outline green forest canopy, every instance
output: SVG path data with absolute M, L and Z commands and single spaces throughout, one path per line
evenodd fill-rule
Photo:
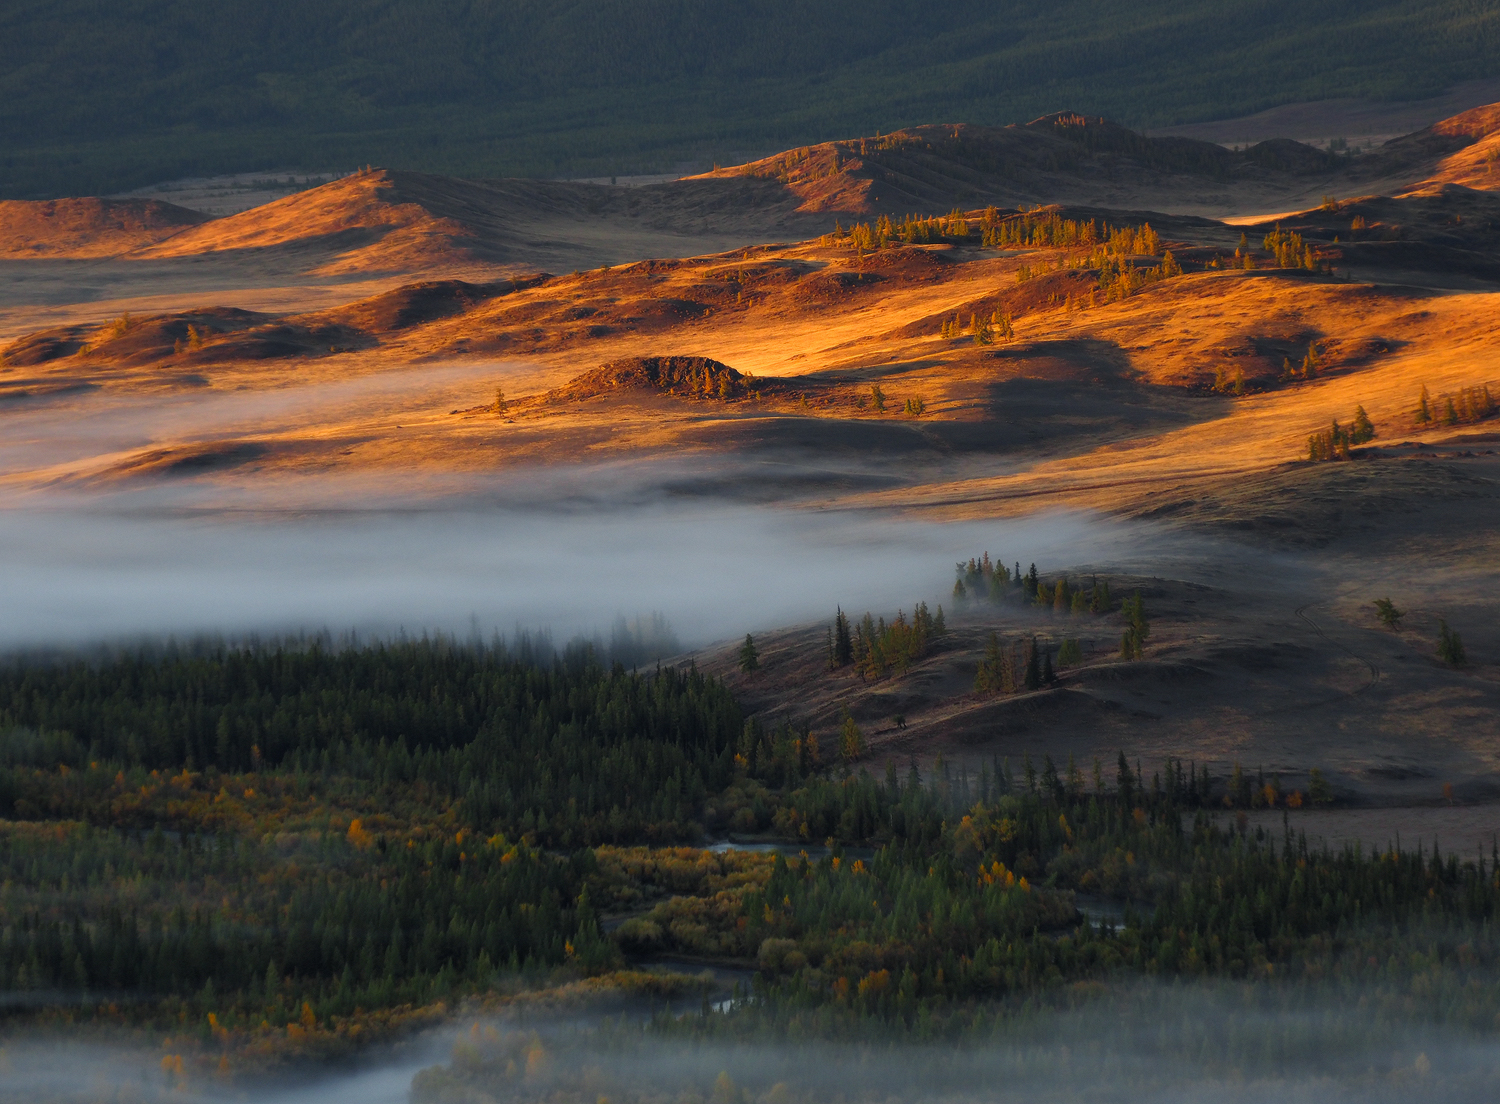
M 1433 95 L 1452 82 L 1500 74 L 1500 0 L 1232 0 L 1146 0 L 1129 6 L 1092 0 L 920 3 L 914 0 L 712 3 L 707 0 L 480 0 L 214 0 L 18 0 L 0 12 L 0 197 L 109 192 L 186 174 L 296 167 L 323 170 L 365 163 L 470 175 L 549 175 L 640 171 L 927 122 L 1012 123 L 1062 108 L 1101 113 L 1137 127 L 1234 116 L 1282 103 L 1351 95 L 1403 99 Z

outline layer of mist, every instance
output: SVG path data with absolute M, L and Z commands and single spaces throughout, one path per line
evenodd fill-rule
M 821 1042 L 795 1031 L 791 1043 L 736 1039 L 735 1015 L 689 1013 L 678 1020 L 574 1016 L 562 1021 L 479 1021 L 407 1041 L 399 1059 L 388 1056 L 353 1069 L 306 1070 L 278 1081 L 230 1082 L 193 1072 L 212 1065 L 201 1060 L 178 1073 L 155 1053 L 41 1039 L 12 1041 L 0 1054 L 0 1101 L 81 1103 L 105 1100 L 363 1104 L 575 1103 L 797 1104 L 835 1099 L 883 1104 L 940 1101 L 1254 1102 L 1423 1101 L 1458 1104 L 1493 1100 L 1500 1089 L 1500 1050 L 1482 1034 L 1379 1012 L 1358 993 L 1305 985 L 1186 984 L 1077 992 L 1077 1008 L 1061 1011 L 1011 1010 L 957 1039 L 897 1040 L 870 1026 L 856 1030 L 857 1041 Z
M 890 515 L 764 507 L 649 492 L 665 474 L 573 469 L 565 486 L 557 476 L 513 480 L 478 493 L 397 494 L 356 482 L 300 485 L 284 496 L 210 492 L 201 486 L 98 496 L 63 496 L 0 511 L 0 576 L 6 580 L 0 647 L 70 645 L 141 636 L 280 634 L 314 631 L 493 633 L 521 626 L 549 628 L 559 641 L 577 634 L 609 636 L 617 619 L 661 614 L 687 648 L 738 634 L 831 617 L 834 606 L 888 611 L 947 599 L 954 561 L 983 551 L 1052 568 L 1135 562 L 1151 542 L 1150 534 L 1079 513 L 1040 516 L 1022 521 L 938 524 Z
M 819 509 L 807 504 L 823 487 L 890 484 L 900 474 L 866 457 L 687 460 L 678 463 L 566 464 L 471 473 L 261 474 L 249 469 L 99 482 L 97 473 L 146 451 L 338 424 L 342 419 L 422 418 L 492 397 L 494 385 L 537 372 L 522 361 L 387 370 L 345 380 L 231 391 L 209 388 L 156 395 L 87 390 L 4 404 L 0 480 L 21 488 L 0 511 L 0 648 L 64 646 L 165 636 L 441 631 L 458 635 L 545 627 L 560 641 L 580 633 L 607 640 L 617 619 L 663 616 L 683 648 L 831 615 L 836 604 L 886 613 L 947 599 L 953 562 L 982 552 L 1050 570 L 1095 567 L 1138 570 L 1147 554 L 1203 563 L 1207 558 L 1145 526 L 1127 527 L 1085 514 L 1041 515 L 1018 521 L 940 524 L 899 515 Z M 664 636 L 635 658 L 660 654 Z M 754 505 L 796 499 L 798 509 Z

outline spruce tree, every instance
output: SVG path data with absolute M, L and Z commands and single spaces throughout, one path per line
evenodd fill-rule
M 843 721 L 840 734 L 840 754 L 846 763 L 851 763 L 857 759 L 863 754 L 865 747 L 862 733 L 849 710 L 845 708 L 843 714 Z
M 837 611 L 835 624 L 833 654 L 835 667 L 840 668 L 847 666 L 853 659 L 853 647 L 849 620 L 839 607 Z
M 1445 620 L 1439 619 L 1440 635 L 1437 651 L 1438 657 L 1444 662 L 1456 667 L 1463 666 L 1466 662 L 1466 654 L 1459 634 L 1448 626 Z
M 1363 444 L 1373 439 L 1376 435 L 1375 429 L 1363 406 L 1359 404 L 1350 431 L 1350 440 L 1353 445 Z
M 1061 804 L 1066 795 L 1055 765 L 1049 753 L 1044 756 L 1044 767 L 1042 775 L 1042 782 L 1044 790 L 1056 803 Z
M 757 670 L 759 665 L 758 652 L 754 644 L 752 635 L 747 633 L 743 644 L 738 652 L 738 662 L 741 671 L 747 673 Z
M 1134 780 L 1127 760 L 1122 750 L 1118 753 L 1117 770 L 1117 792 L 1121 808 L 1128 809 L 1134 805 L 1135 789 Z
M 984 658 L 980 662 L 974 686 L 975 692 L 986 693 L 1001 691 L 1001 650 L 997 633 L 991 631 Z
M 1149 635 L 1149 626 L 1140 592 L 1136 591 L 1132 599 L 1127 599 L 1122 608 L 1125 617 L 1126 627 L 1122 636 L 1121 657 L 1127 659 L 1138 659 L 1142 657 L 1143 646 Z
M 1382 624 L 1392 631 L 1399 631 L 1401 620 L 1404 616 L 1404 611 L 1399 610 L 1389 598 L 1382 598 L 1374 602 L 1378 617 Z
M 1024 685 L 1026 690 L 1035 690 L 1040 687 L 1042 676 L 1039 653 L 1034 635 L 1029 642 L 1026 659 Z

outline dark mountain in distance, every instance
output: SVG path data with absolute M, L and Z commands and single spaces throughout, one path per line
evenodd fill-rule
M 734 5 L 668 0 L 469 4 L 448 0 L 226 0 L 212 5 L 176 0 L 56 0 L 0 11 L 0 196 L 14 198 L 112 192 L 186 175 L 297 166 L 337 169 L 368 163 L 474 177 L 598 175 L 671 169 L 681 163 L 744 160 L 745 153 L 953 119 L 994 126 L 1020 122 L 1066 106 L 1141 128 L 1229 117 L 1281 104 L 1348 96 L 1405 100 L 1435 94 L 1453 82 L 1500 75 L 1500 0 L 1374 0 L 1357 8 L 1331 0 L 1225 5 L 1192 0 L 1146 0 L 1129 6 L 1086 0 L 998 5 L 959 0 L 936 6 L 908 0 L 760 0 Z

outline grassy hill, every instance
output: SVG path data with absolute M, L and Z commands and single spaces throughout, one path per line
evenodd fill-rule
M 469 175 L 543 175 L 645 171 L 688 159 L 723 159 L 831 137 L 938 121 L 1012 123 L 1065 107 L 1144 126 L 1235 115 L 1282 103 L 1345 95 L 1408 98 L 1431 94 L 1453 81 L 1500 74 L 1500 0 L 1381 0 L 1357 6 L 1335 0 L 1262 0 L 1222 4 L 1169 0 L 1123 5 L 1088 0 L 996 5 L 964 0 L 933 6 L 909 0 L 822 0 L 814 5 L 765 0 L 730 6 L 687 0 L 459 3 L 455 0 L 222 0 L 212 5 L 177 0 L 25 0 L 0 10 L 0 196 L 27 197 L 117 190 L 176 175 L 285 166 L 334 167 L 366 162 Z

